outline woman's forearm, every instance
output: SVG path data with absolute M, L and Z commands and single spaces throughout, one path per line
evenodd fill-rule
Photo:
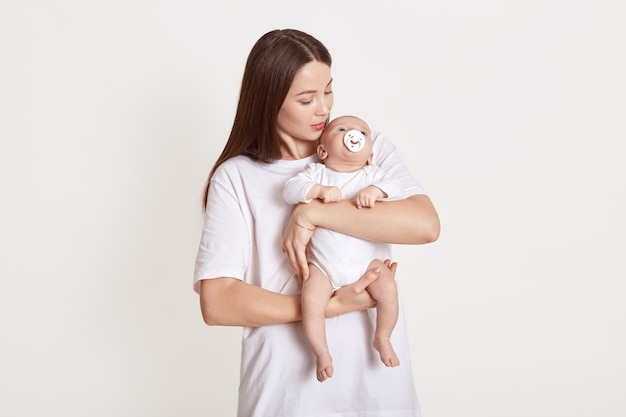
M 206 279 L 201 282 L 200 299 L 202 315 L 206 324 L 211 325 L 255 327 L 292 322 L 301 320 L 300 296 L 289 296 L 269 291 L 257 286 L 248 284 L 236 278 L 225 278 Z
M 437 213 L 428 196 L 424 195 L 414 195 L 404 200 L 387 202 L 377 202 L 373 208 L 356 208 L 354 201 L 341 201 L 336 203 L 326 204 L 317 201 L 313 201 L 307 205 L 301 205 L 297 208 L 303 210 L 300 220 L 304 225 L 322 227 L 360 238 L 375 241 L 399 244 L 420 244 L 433 242 L 439 238 L 440 225 Z
M 201 281 L 200 299 L 202 315 L 206 324 L 211 325 L 255 327 L 300 321 L 302 317 L 301 312 L 301 299 L 299 295 L 285 295 L 266 290 L 257 286 L 249 284 L 234 278 L 223 277 Z M 380 270 L 369 270 L 356 283 L 343 287 L 330 299 L 326 309 L 326 317 L 331 317 L 351 312 L 374 307 L 376 302 L 367 291 L 366 287 L 378 278 Z M 392 270 L 395 274 L 395 266 L 391 265 Z

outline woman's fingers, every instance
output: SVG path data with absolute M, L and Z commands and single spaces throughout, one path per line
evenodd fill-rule
M 283 249 L 287 254 L 290 264 L 297 274 L 301 281 L 305 281 L 308 279 L 309 273 L 308 261 L 306 257 L 306 247 L 314 231 L 314 227 L 306 227 L 302 226 L 295 220 L 293 214 L 289 221 L 283 236 Z
M 344 307 L 341 309 L 342 313 L 372 308 L 376 306 L 376 301 L 365 288 L 369 285 L 376 281 L 379 277 L 381 272 L 380 268 L 370 268 L 363 276 L 354 283 L 341 287 L 334 292 L 333 297 Z
M 296 270 L 300 278 L 301 282 L 308 280 L 309 274 L 308 262 L 306 258 L 305 250 L 306 246 L 299 251 L 296 251 L 296 264 L 297 266 Z
M 376 267 L 368 270 L 359 280 L 354 283 L 354 288 L 357 293 L 360 293 L 366 290 L 366 288 L 380 277 L 380 271 L 381 271 L 380 267 Z
M 384 262 L 384 263 L 392 272 L 395 275 L 397 268 L 397 262 L 392 262 L 391 260 L 387 259 Z
M 285 252 L 292 268 L 296 271 L 298 270 L 297 265 L 295 253 L 293 250 L 293 247 L 292 247 L 285 242 L 283 244 L 283 252 Z

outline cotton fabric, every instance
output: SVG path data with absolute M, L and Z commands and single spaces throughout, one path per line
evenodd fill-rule
M 375 326 L 375 309 L 355 312 L 326 320 L 327 337 L 335 372 L 333 377 L 321 384 L 315 377 L 315 358 L 304 336 L 300 322 L 243 329 L 238 417 L 420 417 L 419 406 L 414 387 L 402 300 L 398 322 L 392 337 L 394 348 L 402 364 L 397 368 L 386 368 L 371 345 Z M 315 156 L 294 161 L 280 160 L 270 164 L 255 161 L 239 155 L 223 163 L 216 171 L 211 181 L 205 218 L 195 266 L 193 289 L 198 292 L 201 279 L 232 277 L 275 292 L 292 295 L 300 294 L 300 284 L 282 249 L 282 234 L 293 208 L 283 200 L 282 191 L 286 181 L 304 169 L 307 164 L 318 161 Z M 403 163 L 397 151 L 387 137 L 374 133 L 373 146 L 374 160 L 387 174 L 399 180 L 407 195 L 426 194 Z

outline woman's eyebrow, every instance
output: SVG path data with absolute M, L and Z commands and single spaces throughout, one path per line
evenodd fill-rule
M 297 96 L 307 94 L 317 93 L 317 90 L 305 90 L 297 94 L 295 95 Z M 333 80 L 332 77 L 331 79 L 328 83 L 325 88 L 327 88 L 332 84 Z

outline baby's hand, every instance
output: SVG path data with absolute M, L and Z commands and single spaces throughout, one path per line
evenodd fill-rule
M 338 187 L 334 186 L 324 186 L 320 189 L 318 198 L 324 202 L 324 203 L 337 202 L 341 200 L 341 191 Z
M 380 199 L 387 197 L 386 193 L 384 193 L 381 189 L 377 187 L 372 185 L 365 188 L 357 193 L 355 200 L 357 208 L 366 207 L 370 208 L 375 206 L 375 202 Z

